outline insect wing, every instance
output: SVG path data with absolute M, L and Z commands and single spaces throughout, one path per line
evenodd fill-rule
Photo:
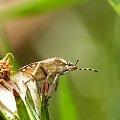
M 14 77 L 18 77 L 17 78 L 19 77 L 19 81 L 20 79 L 23 80 L 25 82 L 26 82 L 30 79 L 38 80 L 42 80 L 46 78 L 46 74 L 44 68 L 42 66 L 41 62 L 35 62 L 33 63 L 32 63 L 23 67 L 18 70 Z

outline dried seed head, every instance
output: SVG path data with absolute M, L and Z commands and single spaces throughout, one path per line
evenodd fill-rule
M 0 61 L 0 79 L 2 79 L 6 81 L 9 81 L 10 79 L 10 75 L 12 66 L 10 66 L 10 58 L 8 58 L 9 54 L 14 60 L 14 55 L 13 57 L 12 53 L 7 53 L 5 57 L 1 60 Z

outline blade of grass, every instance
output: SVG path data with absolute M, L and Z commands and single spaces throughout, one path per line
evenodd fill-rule
M 9 118 L 6 118 L 5 114 L 1 111 L 0 112 L 0 119 L 5 120 L 9 120 Z
M 118 14 L 119 16 L 120 14 L 120 0 L 108 0 L 108 1 L 113 8 Z
M 43 95 L 42 94 L 42 98 L 41 109 L 41 120 L 50 120 L 49 115 L 48 109 L 48 105 L 46 97 Z
M 0 12 L 0 19 L 4 19 L 5 20 L 17 17 L 26 17 L 26 16 L 35 14 L 40 13 L 46 12 L 57 9 L 57 8 L 61 8 L 62 7 L 76 4 L 80 4 L 83 0 L 36 0 L 32 1 L 25 1 L 21 3 L 17 4 L 14 5 L 10 7 L 6 7 L 5 9 L 1 9 Z
M 32 111 L 29 113 L 32 115 L 29 115 L 33 117 L 31 119 L 39 120 L 39 116 L 37 114 L 35 110 L 35 108 L 33 100 L 31 96 L 30 90 L 28 89 L 27 88 L 26 97 L 26 101 L 27 105 L 30 110 L 28 111 Z
M 22 100 L 20 96 L 15 96 L 16 104 L 17 108 L 17 112 L 19 116 L 19 119 L 22 120 L 30 120 L 30 118 L 25 105 Z
M 62 94 L 57 94 L 57 99 L 59 111 L 60 112 L 59 115 L 60 113 L 59 117 L 60 115 L 60 120 L 81 120 L 79 119 L 78 118 L 77 111 L 75 106 L 74 99 L 71 95 L 70 97 L 70 93 L 72 92 L 69 92 L 73 89 L 70 89 L 68 84 L 67 79 L 66 77 L 62 77 L 62 79 L 60 79 L 60 82 L 59 89 Z M 67 96 L 66 94 L 67 92 Z

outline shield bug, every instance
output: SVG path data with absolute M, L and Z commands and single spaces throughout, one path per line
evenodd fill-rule
M 35 62 L 27 65 L 23 67 L 18 70 L 15 76 L 16 76 L 20 78 L 27 84 L 31 79 L 31 78 L 37 81 L 42 81 L 42 84 L 40 88 L 41 88 L 41 93 L 46 93 L 46 96 L 50 97 L 54 92 L 57 88 L 59 80 L 58 81 L 59 76 L 64 74 L 65 73 L 69 71 L 82 70 L 88 70 L 93 71 L 97 73 L 98 71 L 94 69 L 90 68 L 79 68 L 78 69 L 77 64 L 79 60 L 77 60 L 75 64 L 72 63 L 65 60 L 61 58 L 55 57 L 41 61 Z

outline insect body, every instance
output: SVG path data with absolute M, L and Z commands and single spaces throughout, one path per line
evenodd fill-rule
M 59 75 L 69 71 L 80 70 L 90 70 L 95 72 L 99 72 L 94 69 L 90 68 L 79 68 L 76 66 L 78 62 L 78 60 L 75 64 L 65 61 L 64 59 L 53 57 L 55 58 L 52 58 L 45 60 L 37 62 L 32 63 L 23 67 L 19 69 L 17 73 L 21 72 L 23 74 L 26 76 L 31 76 L 31 74 L 35 75 L 34 78 L 35 76 L 37 80 L 42 80 L 42 78 L 47 77 L 53 76 L 54 75 L 59 74 Z
M 52 92 L 57 89 L 59 75 L 61 75 L 65 73 L 65 72 L 77 70 L 90 70 L 96 72 L 98 72 L 94 69 L 88 68 L 79 68 L 77 67 L 78 59 L 77 62 L 75 64 L 68 62 L 65 60 L 61 58 L 53 57 L 55 58 L 52 58 L 45 60 L 37 62 L 32 63 L 21 68 L 20 68 L 16 74 L 16 75 L 20 77 L 21 75 L 22 77 L 20 78 L 26 77 L 24 78 L 31 78 L 31 76 L 34 80 L 39 81 L 46 81 L 46 82 L 48 86 L 48 94 L 46 95 L 51 96 Z M 25 83 L 29 82 L 29 79 L 26 80 L 28 81 L 25 81 Z M 43 88 L 45 88 L 47 87 L 43 85 Z

